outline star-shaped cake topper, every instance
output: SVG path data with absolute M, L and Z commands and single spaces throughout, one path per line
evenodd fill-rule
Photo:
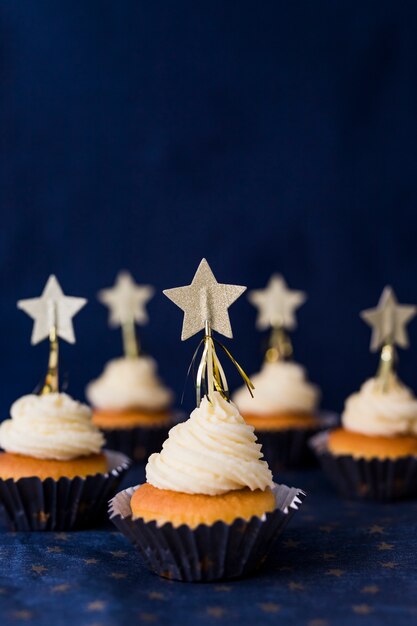
M 364 310 L 361 314 L 362 319 L 373 328 L 370 349 L 374 352 L 387 343 L 399 346 L 403 348 L 408 348 L 409 344 L 406 326 L 409 322 L 417 313 L 417 307 L 413 305 L 399 305 L 392 287 L 386 286 L 383 291 L 376 308 Z
M 147 303 L 154 295 L 154 287 L 147 285 L 140 285 L 135 282 L 130 274 L 126 271 L 122 271 L 118 275 L 114 286 L 100 291 L 98 295 L 100 302 L 106 305 L 110 311 L 109 324 L 114 327 L 121 326 L 132 321 L 144 326 L 148 321 L 148 316 L 145 307 Z
M 281 275 L 275 274 L 271 276 L 266 288 L 259 290 L 253 290 L 249 292 L 248 298 L 251 303 L 258 308 L 258 316 L 256 322 L 257 327 L 262 331 L 270 327 L 280 327 L 289 330 L 294 329 L 296 325 L 295 310 L 305 302 L 306 296 L 305 292 L 288 289 L 287 285 L 284 279 Z
M 179 307 L 184 311 L 184 318 L 181 337 L 183 341 L 191 337 L 204 328 L 207 321 L 213 330 L 229 338 L 233 337 L 228 311 L 232 303 L 246 290 L 246 286 L 233 285 L 218 283 L 206 259 L 202 259 L 193 279 L 191 285 L 164 290 L 163 293 Z
M 40 297 L 22 300 L 18 301 L 17 306 L 31 317 L 34 321 L 31 343 L 34 345 L 49 337 L 52 329 L 55 329 L 56 335 L 61 338 L 70 343 L 75 343 L 75 336 L 72 321 L 73 318 L 88 301 L 84 298 L 65 296 L 56 277 L 51 275 L 48 280 Z

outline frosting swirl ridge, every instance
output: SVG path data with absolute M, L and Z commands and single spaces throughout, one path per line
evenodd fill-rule
M 91 420 L 91 412 L 88 406 L 74 400 L 68 395 L 64 393 L 52 393 L 40 396 L 32 394 L 26 395 L 15 401 L 11 408 L 11 418 L 4 421 L 0 426 L 0 446 L 6 451 L 43 459 L 69 460 L 78 457 L 99 453 L 104 443 L 104 437 Z
M 343 425 L 346 429 L 368 435 L 394 436 L 417 433 L 417 400 L 411 390 L 400 381 L 396 375 L 392 374 L 389 380 L 388 388 L 385 392 L 381 388 L 380 381 L 376 378 L 369 379 L 362 385 L 360 390 L 349 397 L 346 401 L 342 419 Z
M 264 362 L 260 372 L 250 377 L 255 387 L 254 399 L 247 392 L 246 386 L 238 389 L 233 396 L 234 401 L 243 413 L 262 414 L 274 414 L 282 412 L 314 412 L 317 408 L 320 396 L 320 392 L 318 388 L 307 380 L 305 369 L 297 363 L 286 361 L 280 361 L 272 363 Z
M 273 484 L 272 474 L 266 461 L 262 460 L 261 445 L 257 443 L 254 428 L 246 423 L 234 404 L 225 400 L 218 392 L 214 392 L 211 404 L 206 397 L 202 399 L 200 406 L 193 411 L 188 420 L 171 428 L 168 438 L 163 445 L 162 452 L 151 454 L 146 467 L 147 482 L 158 488 L 193 494 L 217 495 L 233 490 L 248 488 L 252 490 L 260 489 L 264 490 Z
M 173 393 L 163 385 L 157 375 L 155 360 L 149 357 L 141 356 L 137 358 L 123 357 L 109 361 L 100 377 L 92 382 L 87 386 L 86 393 L 89 402 L 94 406 L 101 409 L 121 410 L 135 408 L 141 408 L 146 410 L 155 411 L 165 409 L 172 403 Z

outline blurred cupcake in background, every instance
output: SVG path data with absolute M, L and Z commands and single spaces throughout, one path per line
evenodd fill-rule
M 102 374 L 87 386 L 86 395 L 94 409 L 93 421 L 103 432 L 106 438 L 106 446 L 123 452 L 138 462 L 144 462 L 150 454 L 160 448 L 172 423 L 172 412 L 173 394 L 158 377 L 156 361 L 142 353 L 134 324 L 146 324 L 148 319 L 145 307 L 155 291 L 151 286 L 137 285 L 128 272 L 120 272 L 113 287 L 99 292 L 99 300 L 110 309 L 110 326 L 122 328 L 124 356 L 114 359 L 107 363 Z
M 343 496 L 381 500 L 390 500 L 417 495 L 417 399 L 412 391 L 402 383 L 395 371 L 396 347 L 408 348 L 408 339 L 405 328 L 407 322 L 416 315 L 416 306 L 398 304 L 394 292 L 390 287 L 385 287 L 377 308 L 364 311 L 361 317 L 374 328 L 371 343 L 371 351 L 380 350 L 380 361 L 377 374 L 363 383 L 360 390 L 347 398 L 342 416 L 342 427 L 314 437 L 312 443 L 326 473 Z
M 92 422 L 90 408 L 59 391 L 58 363 L 59 337 L 71 343 L 76 342 L 71 318 L 85 305 L 86 299 L 64 296 L 56 277 L 50 276 L 41 297 L 19 301 L 18 306 L 35 320 L 32 336 L 32 345 L 49 338 L 49 361 L 47 374 L 38 394 L 28 394 L 15 401 L 11 408 L 11 416 L 0 424 L 0 446 L 4 451 L 0 453 L 0 529 L 17 531 L 66 530 L 89 526 L 104 519 L 107 500 L 115 493 L 121 478 L 130 465 L 130 461 L 125 455 L 111 451 L 103 451 L 104 436 Z
M 260 330 L 272 329 L 263 364 L 260 372 L 251 376 L 254 387 L 254 397 L 250 398 L 243 387 L 236 391 L 233 398 L 247 423 L 253 425 L 264 452 L 265 457 L 273 471 L 286 467 L 296 467 L 311 464 L 312 456 L 307 444 L 308 439 L 329 422 L 318 413 L 320 389 L 308 380 L 305 369 L 292 360 L 293 351 L 291 341 L 287 331 L 296 328 L 295 310 L 304 303 L 306 297 L 304 292 L 289 290 L 282 276 L 273 274 L 266 289 L 251 291 L 248 296 L 251 303 L 258 308 L 257 327 Z

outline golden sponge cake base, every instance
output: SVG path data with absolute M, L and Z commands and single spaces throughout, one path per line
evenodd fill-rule
M 121 410 L 123 411 L 95 409 L 93 413 L 93 423 L 98 427 L 104 430 L 125 429 L 134 428 L 138 426 L 148 427 L 163 426 L 169 425 L 171 417 L 170 411 L 165 411 L 153 412 L 137 409 Z
M 146 522 L 156 521 L 159 526 L 169 521 L 175 528 L 183 524 L 193 529 L 201 524 L 211 525 L 218 521 L 222 521 L 229 524 L 239 517 L 248 520 L 255 516 L 260 517 L 267 512 L 272 512 L 275 508 L 275 497 L 270 489 L 263 491 L 246 489 L 231 491 L 222 495 L 187 494 L 185 493 L 159 489 L 145 482 L 136 490 L 131 499 L 131 509 L 134 518 L 141 518 Z
M 345 455 L 350 455 L 356 458 L 361 458 L 370 459 L 374 458 L 383 459 L 395 459 L 406 456 L 413 455 L 417 455 L 417 437 L 411 436 L 397 436 L 393 437 L 375 436 L 371 436 L 339 428 L 329 433 L 328 444 L 328 448 L 331 453 L 338 456 Z
M 242 414 L 246 422 L 251 425 L 254 426 L 255 430 L 276 430 L 299 429 L 310 429 L 319 427 L 320 423 L 318 419 L 315 415 L 309 413 L 281 412 L 282 413 L 266 414 L 242 413 Z
M 6 452 L 0 454 L 0 478 L 4 480 L 10 479 L 19 480 L 20 478 L 37 477 L 43 480 L 47 478 L 51 478 L 57 480 L 62 477 L 73 478 L 77 476 L 84 478 L 90 475 L 94 475 L 98 473 L 106 473 L 108 468 L 107 463 L 107 457 L 103 454 L 96 454 L 65 461 L 42 459 Z

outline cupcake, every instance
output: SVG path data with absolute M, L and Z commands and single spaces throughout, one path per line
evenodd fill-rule
M 99 300 L 110 308 L 110 325 L 122 327 L 124 356 L 110 361 L 105 367 L 102 375 L 87 386 L 86 395 L 94 410 L 92 419 L 105 435 L 107 447 L 121 451 L 138 462 L 144 462 L 153 451 L 159 450 L 173 422 L 173 414 L 172 410 L 173 394 L 162 382 L 158 376 L 156 361 L 142 353 L 135 329 L 135 323 L 145 324 L 148 319 L 144 305 L 153 295 L 153 287 L 136 285 L 129 273 L 123 272 L 118 275 L 114 288 L 102 290 L 99 294 Z
M 215 350 L 216 343 L 211 334 L 212 328 L 222 332 L 231 330 L 227 310 L 238 294 L 239 287 L 231 285 L 218 285 L 207 263 L 203 260 L 190 286 L 164 292 L 185 311 L 183 339 L 205 327 L 204 349 L 197 376 L 197 406 L 187 421 L 172 427 L 160 453 L 151 454 L 146 467 L 146 483 L 118 494 L 110 503 L 110 518 L 140 551 L 148 567 L 163 577 L 186 581 L 210 581 L 241 576 L 253 571 L 263 563 L 273 543 L 301 502 L 304 494 L 299 490 L 275 484 L 252 427 L 246 423 L 236 406 L 227 397 L 227 384 Z M 203 387 L 207 393 L 200 397 Z
M 296 327 L 295 309 L 304 302 L 305 296 L 302 292 L 289 290 L 282 276 L 272 276 L 266 289 L 250 292 L 249 299 L 258 309 L 257 327 L 261 330 L 272 328 L 271 334 L 261 371 L 251 376 L 256 391 L 252 399 L 243 387 L 235 392 L 233 399 L 247 422 L 253 426 L 272 470 L 276 471 L 284 467 L 291 468 L 309 465 L 314 458 L 307 444 L 310 437 L 329 423 L 329 419 L 318 412 L 320 389 L 308 380 L 304 368 L 291 360 L 293 352 L 291 342 L 287 331 Z
M 76 401 L 58 389 L 58 337 L 75 340 L 71 321 L 73 316 L 86 301 L 82 299 L 65 297 L 55 277 L 50 277 L 41 298 L 22 301 L 18 305 L 36 320 L 31 343 L 36 343 L 49 334 L 50 350 L 48 373 L 39 395 L 31 394 L 21 397 L 11 406 L 11 418 L 4 421 L 0 426 L 0 447 L 5 451 L 0 453 L 0 529 L 5 530 L 67 530 L 91 525 L 103 519 L 107 499 L 115 492 L 121 477 L 129 465 L 129 460 L 122 454 L 101 451 L 105 440 L 97 427 L 92 424 L 90 408 Z
M 327 474 L 342 494 L 351 497 L 360 497 L 382 500 L 387 500 L 417 495 L 417 400 L 413 392 L 401 382 L 394 369 L 396 357 L 395 346 L 408 347 L 405 324 L 415 313 L 415 307 L 398 304 L 393 291 L 387 287 L 384 291 L 377 309 L 363 312 L 362 317 L 373 326 L 374 332 L 371 347 L 372 351 L 381 348 L 380 364 L 377 375 L 366 381 L 359 390 L 346 400 L 342 418 L 342 427 L 321 435 L 312 440 L 312 444 L 318 455 Z

